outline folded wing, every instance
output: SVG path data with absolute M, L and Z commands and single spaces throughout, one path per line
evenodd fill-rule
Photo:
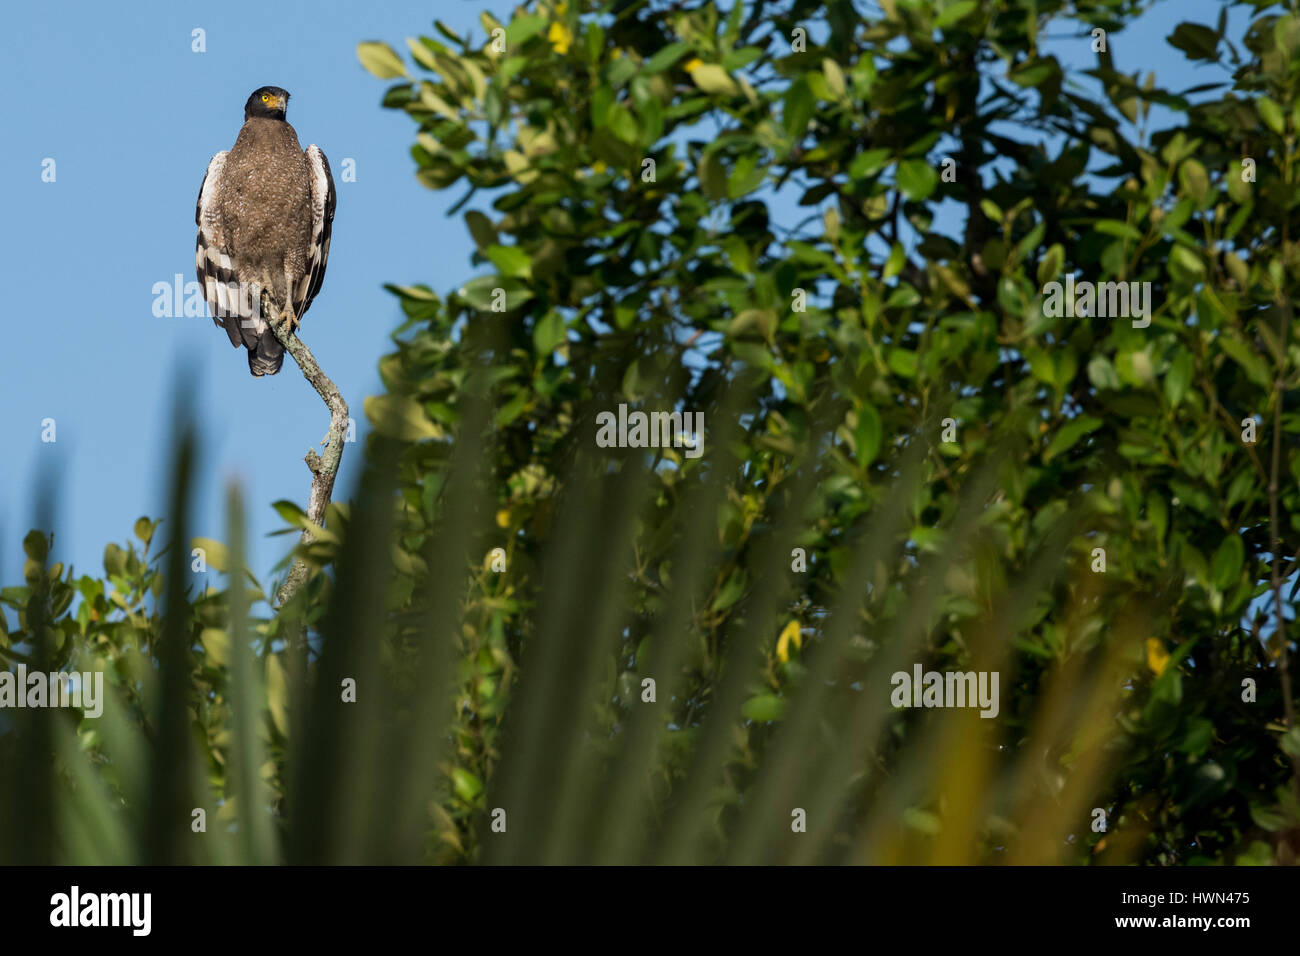
M 239 264 L 231 254 L 221 233 L 220 219 L 217 213 L 221 177 L 229 151 L 216 153 L 209 165 L 196 204 L 196 224 L 198 228 L 196 247 L 196 273 L 215 324 L 225 329 L 233 347 L 254 347 L 266 326 L 260 315 L 259 303 L 254 301 L 254 289 L 250 284 L 241 288 Z
M 293 314 L 300 319 L 320 290 L 327 266 L 336 201 L 335 187 L 328 160 L 318 146 L 311 144 L 304 152 L 309 165 L 312 209 L 312 229 L 307 254 L 307 269 L 305 275 L 295 284 L 293 296 Z

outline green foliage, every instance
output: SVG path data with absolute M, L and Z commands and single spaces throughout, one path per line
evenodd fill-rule
M 789 608 L 818 641 L 830 605 L 845 592 L 849 550 L 864 518 L 878 506 L 900 450 L 920 440 L 932 447 L 907 509 L 907 546 L 893 573 L 950 544 L 943 530 L 975 465 L 1001 434 L 1029 439 L 1002 467 L 998 491 L 927 645 L 927 659 L 965 667 L 973 622 L 1019 574 L 1062 514 L 1075 514 L 1087 530 L 1066 546 L 1072 583 L 1040 593 L 1018 647 L 1012 723 L 1028 725 L 1046 679 L 1115 638 L 1135 593 L 1156 609 L 1147 634 L 1177 649 L 1182 694 L 1171 708 L 1145 698 L 1173 694 L 1132 651 L 1136 682 L 1112 743 L 1128 750 L 1111 803 L 1122 820 L 1161 820 L 1132 852 L 1144 860 L 1185 861 L 1191 841 L 1213 858 L 1249 833 L 1248 807 L 1270 803 L 1288 768 L 1269 722 L 1280 717 L 1278 672 L 1241 623 L 1270 578 L 1269 467 L 1275 412 L 1284 433 L 1300 433 L 1293 395 L 1300 348 L 1289 337 L 1290 213 L 1295 154 L 1281 126 L 1264 136 L 1244 104 L 1263 87 L 1280 104 L 1296 103 L 1294 60 L 1273 51 L 1283 21 L 1261 16 L 1245 43 L 1262 66 L 1221 99 L 1194 98 L 1116 72 L 1107 53 L 1088 74 L 1104 97 L 1091 100 L 1067 85 L 1056 58 L 1037 52 L 1037 33 L 1065 4 L 1040 4 L 1038 22 L 973 4 L 890 4 L 861 24 L 846 3 L 805 3 L 786 8 L 676 10 L 662 17 L 627 6 L 609 22 L 589 7 L 554 9 L 546 32 L 525 12 L 505 53 L 466 38 L 420 39 L 434 59 L 383 97 L 417 123 L 416 177 L 430 188 L 469 187 L 460 205 L 490 190 L 491 204 L 465 214 L 488 274 L 436 303 L 395 289 L 410 321 L 383 366 L 388 387 L 424 402 L 430 421 L 455 423 L 463 373 L 479 363 L 492 369 L 493 477 L 516 610 L 492 619 L 508 661 L 531 637 L 537 555 L 550 542 L 563 462 L 593 434 L 593 411 L 668 402 L 720 424 L 720 398 L 743 368 L 766 376 L 746 419 L 743 461 L 716 513 L 711 583 L 691 617 L 690 684 L 673 704 L 673 725 L 688 729 L 708 710 L 738 598 L 755 587 L 753 556 L 798 470 L 795 449 L 817 447 L 813 500 L 789 545 L 807 549 L 809 570 Z M 709 467 L 667 451 L 638 549 L 632 605 L 643 614 L 624 629 L 615 686 L 636 683 L 653 624 L 686 585 L 669 557 L 689 514 L 682 503 Z M 1093 282 L 1150 282 L 1153 319 L 1145 329 L 1113 316 L 1045 317 L 1042 287 L 1070 273 Z M 413 544 L 430 534 L 425 476 L 438 473 L 445 447 L 427 442 L 406 450 L 404 485 Z M 1218 30 L 1185 23 L 1169 41 L 1195 58 L 1239 57 Z M 1300 494 L 1292 481 L 1278 492 L 1283 554 L 1294 556 Z M 747 707 L 773 715 L 798 678 L 779 667 Z M 1116 30 L 1137 7 L 1082 6 L 1076 23 Z M 501 287 L 522 276 L 527 290 L 498 312 L 464 290 Z M 1010 77 L 1025 90 L 977 100 L 974 76 Z M 949 199 L 968 209 L 963 230 L 939 229 L 934 204 Z M 925 414 L 943 407 L 961 436 L 940 449 Z M 789 38 L 813 21 L 828 25 L 825 42 L 794 53 Z M 1151 102 L 1181 113 L 1179 126 L 1154 130 L 1145 122 Z M 1261 419 L 1259 446 L 1242 443 L 1242 418 Z M 1240 189 L 1240 156 L 1254 157 L 1259 179 Z M 1300 469 L 1295 439 L 1283 444 L 1283 471 Z M 1239 700 L 1246 675 L 1262 685 L 1254 706 Z M 777 227 L 793 201 L 817 214 Z M 1090 572 L 1092 548 L 1106 549 L 1106 577 Z M 900 606 L 884 597 L 863 631 Z M 1036 131 L 1058 133 L 1045 150 Z

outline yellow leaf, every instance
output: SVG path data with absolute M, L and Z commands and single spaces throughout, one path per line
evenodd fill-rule
M 522 184 L 526 184 L 536 179 L 539 174 L 536 170 L 531 170 L 527 159 L 521 152 L 514 150 L 508 150 L 503 153 L 502 158 L 509 174 Z
M 399 395 L 366 396 L 363 401 L 363 411 L 375 430 L 387 436 L 404 441 L 416 442 L 428 439 L 439 439 L 445 437 L 443 429 L 429 418 L 421 405 L 413 399 Z
M 437 63 L 433 53 L 429 48 L 414 38 L 407 36 L 406 41 L 413 58 L 423 67 L 428 70 L 433 71 L 437 71 Z
M 566 25 L 555 21 L 549 28 L 547 37 L 555 51 L 561 55 L 565 55 L 569 51 L 572 40 L 572 33 Z
M 281 734 L 287 736 L 288 732 L 288 679 L 277 655 L 269 654 L 266 661 L 266 683 L 269 707 L 274 724 Z
M 357 45 L 357 56 L 364 68 L 380 79 L 388 79 L 406 76 L 406 69 L 401 59 L 388 44 L 381 42 L 364 42 Z
M 1168 663 L 1170 656 L 1159 639 L 1152 637 L 1146 639 L 1146 652 L 1148 666 L 1157 677 L 1161 675 Z
M 798 620 L 791 620 L 785 627 L 778 639 L 776 651 L 778 657 L 781 662 L 787 662 L 789 655 L 789 645 L 792 641 L 801 651 L 802 641 L 800 626 Z
M 847 91 L 846 79 L 842 69 L 836 61 L 826 58 L 822 62 L 823 73 L 830 91 L 838 98 L 845 96 Z
M 717 64 L 702 64 L 693 68 L 689 71 L 692 79 L 696 86 L 706 93 L 734 94 L 738 91 L 738 87 L 723 67 Z
M 503 529 L 509 527 L 510 513 L 508 509 L 500 509 L 496 515 L 496 522 L 499 527 Z
M 423 105 L 457 123 L 461 122 L 460 113 L 436 93 L 434 84 L 426 81 L 421 84 L 421 100 Z M 440 152 L 444 150 L 440 147 L 430 152 Z
M 191 540 L 192 557 L 202 557 L 206 565 L 219 572 L 225 572 L 228 568 L 228 553 L 225 545 L 212 539 L 201 537 L 197 537 Z M 201 551 L 202 555 L 193 555 L 193 550 Z
M 685 64 L 684 68 L 687 73 L 691 72 L 699 66 L 703 65 L 703 61 L 698 58 L 693 58 Z
M 200 641 L 206 651 L 211 664 L 218 668 L 224 667 L 229 661 L 230 639 L 225 631 L 215 628 L 203 628 L 200 637 Z

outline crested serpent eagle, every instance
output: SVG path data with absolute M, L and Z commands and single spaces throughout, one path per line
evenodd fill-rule
M 275 375 L 283 364 L 283 349 L 264 317 L 263 295 L 268 297 L 293 330 L 321 288 L 328 258 L 336 195 L 328 161 L 316 144 L 302 150 L 295 131 L 285 118 L 289 94 L 283 89 L 268 86 L 256 90 L 246 102 L 244 123 L 231 150 L 216 153 L 209 164 L 196 205 L 197 242 L 196 255 L 197 276 L 216 324 L 224 329 L 234 347 L 245 346 L 252 376 Z

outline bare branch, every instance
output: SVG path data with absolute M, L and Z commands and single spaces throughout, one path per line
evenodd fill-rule
M 349 420 L 348 406 L 333 382 L 320 368 L 309 348 L 290 330 L 287 322 L 273 318 L 269 323 L 274 335 L 296 362 L 304 376 L 325 402 L 330 414 L 330 423 L 324 456 L 310 449 L 304 458 L 313 476 L 306 515 L 311 523 L 323 527 L 326 509 L 330 501 L 341 458 Z M 295 560 L 284 583 L 276 593 L 278 606 L 282 609 L 307 580 L 309 569 L 301 559 Z M 310 531 L 304 530 L 300 540 L 304 545 L 314 540 Z M 269 316 L 279 316 L 278 310 L 267 310 Z

